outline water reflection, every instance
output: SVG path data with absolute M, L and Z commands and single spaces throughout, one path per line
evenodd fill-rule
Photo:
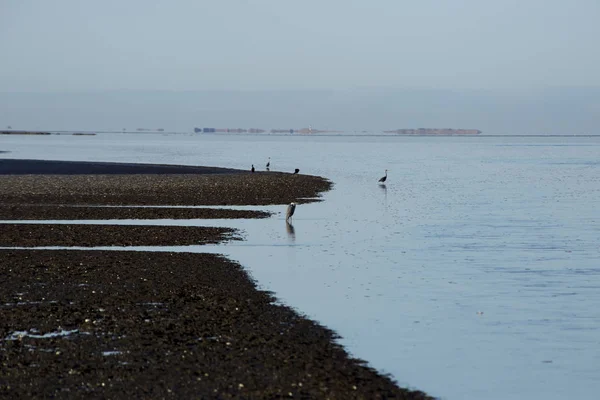
M 384 206 L 387 207 L 387 186 L 383 183 L 379 183 L 379 186 L 382 191 L 383 191 L 384 195 Z
M 295 229 L 293 225 L 287 221 L 286 222 L 286 229 L 288 236 L 289 239 L 293 242 L 295 242 L 296 237 L 295 234 Z

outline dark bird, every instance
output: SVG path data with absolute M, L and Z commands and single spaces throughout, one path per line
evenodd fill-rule
M 297 168 L 296 168 L 294 172 L 294 174 L 298 174 L 300 170 Z
M 286 214 L 286 222 L 290 223 L 289 222 L 291 219 L 295 211 L 296 205 L 297 204 L 293 202 L 288 205 L 288 206 Z
M 269 170 L 270 168 L 270 158 L 269 156 L 268 161 L 266 165 L 266 169 Z
M 255 168 L 253 164 L 252 163 L 251 172 L 254 173 L 255 172 Z
M 382 183 L 386 181 L 387 177 L 387 173 L 388 171 L 386 168 L 385 172 L 385 176 L 381 177 L 378 182 Z

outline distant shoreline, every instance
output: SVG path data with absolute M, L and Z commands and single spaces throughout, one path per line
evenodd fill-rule
M 94 136 L 98 134 L 133 134 L 138 135 L 175 134 L 198 135 L 223 136 L 313 136 L 368 136 L 379 137 L 383 136 L 388 137 L 484 137 L 488 138 L 493 137 L 595 137 L 600 136 L 600 134 L 536 134 L 487 134 L 482 132 L 478 134 L 466 133 L 399 133 L 396 131 L 368 131 L 364 130 L 358 131 L 334 131 L 306 133 L 293 133 L 295 134 L 276 132 L 277 133 L 270 132 L 258 133 L 252 132 L 248 133 L 228 132 L 223 132 L 195 133 L 191 131 L 147 131 L 141 132 L 137 131 L 101 130 L 94 131 L 78 130 L 16 131 L 18 130 L 8 131 L 0 131 L 0 135 L 62 135 L 85 136 Z
M 0 134 L 5 135 L 50 135 L 51 133 L 52 132 L 42 131 L 14 131 L 10 130 L 8 131 L 0 131 Z
M 198 134 L 228 134 L 269 135 L 274 134 L 297 135 L 343 134 L 350 132 L 358 132 L 356 131 L 305 129 L 291 129 L 287 130 L 281 129 L 273 129 L 269 130 L 257 129 L 235 129 L 195 128 L 191 133 Z M 412 135 L 480 135 L 482 131 L 474 129 L 438 129 L 421 128 L 417 129 L 400 129 L 394 130 L 372 131 L 361 130 L 360 133 L 369 134 L 367 133 L 376 134 L 380 133 L 389 134 Z M 154 134 L 177 133 L 163 130 L 138 130 L 106 131 L 50 131 L 8 130 L 0 131 L 1 135 L 40 135 L 63 134 L 65 133 L 75 135 L 94 135 L 98 133 L 117 133 Z
M 482 133 L 482 131 L 475 129 L 463 129 L 441 128 L 419 128 L 417 129 L 399 129 L 395 130 L 383 131 L 385 133 L 393 133 L 403 135 L 478 135 Z
M 249 171 L 244 171 L 236 169 L 200 166 L 173 165 L 130 163 L 100 162 L 71 161 L 38 160 L 18 159 L 0 159 L 0 175 L 24 175 L 28 174 L 41 175 L 57 174 L 62 175 L 139 175 L 192 174 L 230 174 L 249 173 Z

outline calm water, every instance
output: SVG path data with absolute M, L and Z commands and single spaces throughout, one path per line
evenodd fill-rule
M 274 291 L 281 301 L 338 332 L 346 349 L 379 370 L 392 375 L 402 385 L 417 388 L 444 399 L 590 398 L 600 392 L 600 218 L 597 204 L 600 197 L 600 138 L 578 137 L 367 137 L 154 135 L 105 134 L 94 136 L 0 137 L 1 157 L 207 165 L 248 169 L 252 163 L 261 170 L 270 156 L 272 170 L 292 171 L 299 167 L 302 173 L 325 176 L 335 182 L 335 189 L 324 196 L 324 202 L 297 207 L 293 229 L 287 229 L 281 213 L 267 220 L 235 221 L 146 221 L 156 223 L 234 226 L 243 229 L 248 241 L 208 247 L 196 246 L 175 250 L 223 252 L 243 264 L 263 288 Z M 388 168 L 390 172 L 385 188 L 376 182 Z M 285 212 L 284 205 L 265 208 Z

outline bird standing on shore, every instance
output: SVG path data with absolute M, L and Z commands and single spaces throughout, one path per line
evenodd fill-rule
M 268 161 L 266 165 L 266 170 L 270 170 L 270 158 L 269 156 Z
M 254 173 L 255 172 L 255 168 L 253 164 L 252 163 L 251 172 Z
M 286 214 L 286 222 L 289 223 L 295 211 L 296 205 L 297 204 L 293 202 L 288 205 L 288 206 Z
M 382 183 L 386 181 L 387 177 L 387 173 L 388 171 L 386 168 L 385 172 L 385 176 L 384 176 L 381 178 L 380 178 L 378 182 Z
M 294 174 L 298 174 L 300 170 L 297 168 L 296 168 L 294 172 Z

